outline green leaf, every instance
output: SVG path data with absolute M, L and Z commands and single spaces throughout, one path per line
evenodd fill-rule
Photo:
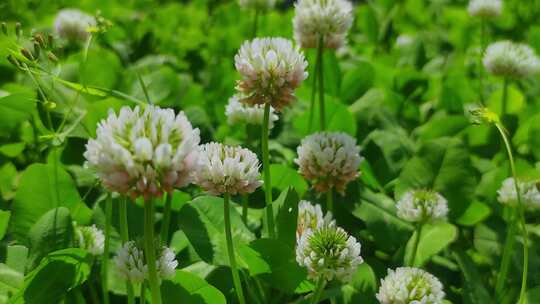
M 479 223 L 488 218 L 491 213 L 490 207 L 483 203 L 477 201 L 473 201 L 467 208 L 463 214 L 458 218 L 456 220 L 457 223 L 464 226 L 473 226 Z
M 215 265 L 229 265 L 226 247 L 224 217 L 224 204 L 222 198 L 209 196 L 204 196 L 196 198 L 182 208 L 179 213 L 179 225 L 186 235 L 197 253 L 205 262 Z M 243 223 L 240 215 L 231 204 L 231 222 L 234 245 L 237 249 L 240 244 L 245 244 L 254 239 L 254 236 Z M 243 266 L 243 260 L 239 257 L 239 265 Z
M 378 303 L 374 295 L 377 291 L 377 278 L 372 268 L 365 262 L 360 264 L 350 283 L 346 284 L 341 287 L 341 298 L 339 303 L 347 304 L 364 303 L 369 304 L 374 303 L 372 304 Z
M 300 197 L 304 195 L 308 188 L 308 185 L 302 176 L 295 170 L 285 165 L 281 164 L 270 164 L 270 171 L 272 183 L 272 187 L 276 188 L 280 191 L 283 191 L 291 186 L 294 188 Z
M 395 189 L 396 193 L 396 197 L 401 197 L 406 191 L 423 188 L 431 189 L 441 193 L 448 200 L 450 212 L 450 218 L 457 218 L 466 210 L 472 199 L 477 181 L 477 172 L 472 166 L 468 152 L 458 139 L 441 138 L 435 140 L 429 141 L 421 145 L 416 155 L 407 162 L 402 171 L 397 181 Z
M 278 239 L 293 249 L 296 242 L 296 235 L 299 198 L 295 191 L 288 186 L 273 203 L 274 212 Z
M 0 192 L 4 200 L 11 200 L 15 193 L 15 184 L 16 178 L 18 173 L 16 167 L 10 162 L 6 162 L 0 169 Z
M 59 250 L 51 253 L 42 260 L 39 266 L 26 276 L 23 287 L 13 298 L 10 303 L 17 304 L 23 303 L 27 304 L 60 303 L 64 297 L 69 291 L 85 282 L 90 274 L 92 256 L 84 250 L 76 248 L 70 248 Z
M 223 294 L 217 289 L 202 279 L 195 275 L 185 271 L 177 270 L 173 279 L 163 281 L 161 288 L 163 303 L 174 303 L 197 304 L 226 304 L 226 300 Z
M 15 143 L 5 144 L 0 146 L 0 153 L 10 158 L 14 158 L 20 155 L 24 150 L 26 146 L 27 145 L 23 142 L 18 142 L 20 143 Z
M 66 171 L 59 167 L 55 169 L 52 164 L 42 164 L 36 163 L 29 166 L 21 175 L 19 187 L 16 193 L 13 205 L 12 212 L 11 230 L 17 239 L 24 240 L 28 231 L 33 224 L 48 211 L 58 207 L 67 207 L 73 214 L 80 208 L 87 208 L 82 202 L 79 194 L 72 179 Z M 74 214 L 74 219 L 80 222 L 85 222 L 77 218 Z
M 84 118 L 82 122 L 90 137 L 94 138 L 96 135 L 96 131 L 97 125 L 100 120 L 105 119 L 108 115 L 108 111 L 112 110 L 118 113 L 121 107 L 130 104 L 126 102 L 119 99 L 110 97 L 105 99 L 94 102 L 88 105 L 87 109 L 87 113 Z
M 9 211 L 0 210 L 0 240 L 3 239 L 6 233 L 8 227 L 9 221 L 11 214 L 11 212 Z
M 374 69 L 370 63 L 366 61 L 360 61 L 355 64 L 354 68 L 344 74 L 343 79 L 341 86 L 340 92 L 340 96 L 345 103 L 350 104 L 363 95 L 367 90 L 371 88 L 373 84 L 374 74 L 375 73 Z
M 11 245 L 7 246 L 7 250 L 6 265 L 18 272 L 24 274 L 26 269 L 26 264 L 28 256 L 28 248 L 24 246 L 20 245 Z
M 464 299 L 463 298 L 464 302 L 475 304 L 494 303 L 491 298 L 483 282 L 483 277 L 478 269 L 469 256 L 462 251 L 458 250 L 453 252 L 453 255 L 459 265 L 462 272 L 464 279 L 464 283 L 461 285 L 464 286 L 465 292 L 463 295 Z
M 457 237 L 457 228 L 450 223 L 442 222 L 443 223 L 431 224 L 425 224 L 422 229 L 417 251 L 413 265 L 420 267 L 425 264 L 428 260 L 451 244 Z M 408 241 L 405 256 L 405 260 L 409 260 L 413 250 L 413 243 L 416 237 L 416 231 Z
M 521 91 L 517 87 L 513 85 L 508 85 L 507 114 L 520 114 L 526 104 L 525 101 L 525 97 Z M 502 100 L 503 90 L 502 86 L 491 95 L 488 101 L 488 107 L 493 111 L 499 115 L 501 115 L 502 111 Z
M 452 115 L 448 116 L 442 116 L 434 117 L 414 131 L 418 134 L 420 139 L 424 141 L 441 137 L 448 136 L 454 136 L 459 132 L 463 130 L 471 124 L 468 119 L 462 115 Z
M 24 274 L 18 271 L 13 269 L 5 264 L 0 263 L 0 303 L 8 303 L 7 299 L 11 297 L 14 294 L 18 292 L 23 285 L 24 279 Z
M 80 82 L 86 85 L 103 87 L 104 88 L 114 88 L 119 78 L 119 71 L 121 67 L 120 61 L 114 52 L 105 49 L 97 48 L 93 48 L 89 50 L 85 63 L 80 65 L 79 72 L 79 78 Z
M 35 107 L 36 101 L 27 94 L 13 94 L 2 97 L 0 97 L 0 113 L 2 113 L 2 119 L 0 119 L 0 136 L 9 136 L 11 131 L 20 123 L 30 118 Z

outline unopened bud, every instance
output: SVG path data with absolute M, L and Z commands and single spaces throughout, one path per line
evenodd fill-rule
M 36 40 L 34 43 L 34 54 L 36 58 L 39 58 L 40 52 L 40 45 Z
M 20 38 L 20 37 L 22 34 L 22 26 L 20 22 L 17 22 L 15 26 L 16 31 L 15 29 L 15 31 L 18 38 Z
M 10 55 L 7 56 L 7 60 L 13 65 L 18 68 L 20 68 L 20 65 L 18 61 L 14 56 L 10 54 Z
M 46 47 L 46 45 L 43 37 L 41 33 L 39 33 L 34 36 L 35 41 L 39 44 L 40 47 L 45 49 Z
M 54 39 L 53 35 L 49 33 L 47 37 L 48 39 L 48 46 L 51 50 L 53 47 Z
M 58 62 L 58 58 L 53 54 L 55 53 L 49 52 L 48 51 L 47 56 L 48 58 L 51 62 L 56 63 Z
M 21 50 L 21 54 L 29 60 L 32 61 L 34 60 L 34 58 L 29 50 L 25 48 L 22 48 Z
M 3 34 L 7 35 L 8 34 L 7 27 L 6 23 L 5 22 L 1 22 L 1 29 L 3 33 Z
M 55 109 L 56 107 L 56 103 L 51 101 L 45 101 L 44 104 L 43 104 L 46 109 L 51 110 Z

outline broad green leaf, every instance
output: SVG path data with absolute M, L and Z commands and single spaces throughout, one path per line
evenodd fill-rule
M 24 274 L 6 265 L 7 264 L 0 263 L 0 303 L 7 303 L 7 299 L 11 297 L 12 295 L 16 294 L 23 285 L 24 279 Z M 2 301 L 3 298 L 6 301 Z
M 458 250 L 453 252 L 453 255 L 459 265 L 463 275 L 464 279 L 462 286 L 464 286 L 465 293 L 463 294 L 463 298 L 464 302 L 475 304 L 494 303 L 491 298 L 483 282 L 484 278 L 481 274 L 479 270 L 468 255 L 464 251 Z
M 10 227 L 16 238 L 22 240 L 26 239 L 26 234 L 34 223 L 48 211 L 58 207 L 67 207 L 78 222 L 83 222 L 85 219 L 76 217 L 76 211 L 86 206 L 82 203 L 81 198 L 75 186 L 73 181 L 66 171 L 59 167 L 55 168 L 52 164 L 45 164 L 35 163 L 30 166 L 22 173 L 19 186 L 14 199 L 12 211 L 12 218 Z
M 24 274 L 26 270 L 26 266 L 28 255 L 28 248 L 24 246 L 20 245 L 11 245 L 7 247 L 6 265 L 14 270 Z
M 378 286 L 377 278 L 372 268 L 365 262 L 359 265 L 359 266 L 350 283 L 346 284 L 341 287 L 341 295 L 337 303 L 347 304 L 364 303 L 369 304 L 373 303 L 374 304 L 379 302 L 375 299 L 375 294 L 377 291 L 377 284 Z
M 27 94 L 12 94 L 0 98 L 0 113 L 2 113 L 2 119 L 0 119 L 0 136 L 9 136 L 11 131 L 20 123 L 30 118 L 35 108 L 36 101 Z
M 18 173 L 16 167 L 10 162 L 6 162 L 0 169 L 0 192 L 4 200 L 11 200 L 15 193 L 15 185 L 16 177 Z
M 80 65 L 79 70 L 79 82 L 85 85 L 96 86 L 111 89 L 115 87 L 119 79 L 119 71 L 121 67 L 120 61 L 115 53 L 106 49 L 96 48 L 91 48 L 88 53 L 87 58 L 85 63 Z
M 512 114 L 519 114 L 525 105 L 525 98 L 522 92 L 517 87 L 513 85 L 509 85 L 508 90 L 507 109 L 507 113 Z M 490 97 L 488 101 L 488 107 L 497 114 L 501 115 L 502 111 L 502 101 L 503 89 L 501 84 L 501 87 L 493 93 Z
M 180 227 L 184 232 L 197 253 L 205 262 L 215 265 L 229 265 L 226 247 L 224 217 L 224 206 L 223 199 L 218 197 L 203 196 L 196 198 L 187 204 L 180 210 L 178 219 Z M 240 215 L 231 204 L 230 210 L 233 239 L 236 249 L 241 243 L 245 244 L 254 239 L 254 235 L 249 231 L 243 223 Z M 243 266 L 240 256 L 238 263 Z
M 427 122 L 414 131 L 419 135 L 420 139 L 424 141 L 441 137 L 448 136 L 453 136 L 463 130 L 471 124 L 468 119 L 462 115 L 453 115 L 449 116 L 443 116 L 435 117 L 431 119 Z
M 296 191 L 301 198 L 308 188 L 307 183 L 301 175 L 295 170 L 285 165 L 281 164 L 270 164 L 270 171 L 272 183 L 272 187 L 276 188 L 280 191 L 283 191 L 288 188 L 292 186 Z
M 11 212 L 10 211 L 0 210 L 0 240 L 3 239 L 6 233 L 8 226 L 11 214 Z
M 354 68 L 344 74 L 342 84 L 341 83 L 340 95 L 344 103 L 350 104 L 362 96 L 366 91 L 372 87 L 373 83 L 374 73 L 375 73 L 374 69 L 370 63 L 366 61 L 360 61 L 354 64 Z
M 477 201 L 473 201 L 467 208 L 463 214 L 458 218 L 456 220 L 457 223 L 464 226 L 473 226 L 481 222 L 488 217 L 491 213 L 491 209 L 485 204 Z
M 121 107 L 127 105 L 132 105 L 119 99 L 110 97 L 112 98 L 108 98 L 94 102 L 88 105 L 87 109 L 87 113 L 83 119 L 82 123 L 85 129 L 88 133 L 90 137 L 94 138 L 96 135 L 96 131 L 97 125 L 99 121 L 106 118 L 110 110 L 115 111 L 117 114 Z
M 13 158 L 19 156 L 24 150 L 26 146 L 24 142 L 17 142 L 19 143 L 15 143 L 5 144 L 0 146 L 0 153 L 10 158 Z
M 326 98 L 325 103 L 325 108 L 326 130 L 331 131 L 342 131 L 354 137 L 356 133 L 356 124 L 354 118 L 345 105 L 332 98 Z M 319 108 L 318 103 L 316 103 L 311 130 L 309 127 L 309 110 L 304 112 L 297 118 L 293 119 L 293 128 L 299 132 L 301 136 L 306 136 L 319 129 Z
M 193 274 L 178 269 L 173 279 L 162 281 L 161 290 L 163 303 L 174 303 L 197 304 L 226 304 L 226 300 L 223 294 L 217 289 L 202 279 Z
M 275 218 L 276 227 L 278 239 L 291 248 L 294 248 L 296 241 L 296 234 L 298 211 L 298 207 L 299 199 L 297 194 L 291 187 L 284 189 L 278 198 L 273 203 L 273 207 Z
M 421 267 L 423 265 L 432 257 L 450 245 L 457 237 L 457 229 L 454 225 L 444 222 L 434 224 L 425 224 L 422 229 L 415 258 L 413 265 Z M 410 260 L 414 247 L 413 242 L 417 236 L 415 232 L 410 238 L 406 248 L 405 260 Z

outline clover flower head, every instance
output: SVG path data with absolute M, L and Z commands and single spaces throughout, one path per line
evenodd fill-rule
M 493 18 L 500 16 L 502 9 L 502 0 L 470 0 L 467 9 L 470 16 L 484 18 L 486 19 Z
M 146 276 L 146 268 L 143 251 L 138 247 L 134 241 L 130 241 L 125 243 L 120 247 L 113 259 L 116 268 L 121 277 L 128 281 L 132 283 L 139 283 L 143 282 Z
M 239 0 L 239 4 L 242 8 L 260 11 L 266 11 L 271 9 L 274 7 L 276 0 Z
M 178 262 L 174 253 L 169 247 L 163 246 L 160 251 L 158 255 L 159 258 L 156 262 L 158 276 L 162 279 L 170 278 L 175 275 L 176 267 L 178 266 Z
M 264 107 L 259 104 L 253 105 L 249 105 L 241 103 L 237 95 L 233 95 L 229 100 L 228 104 L 227 104 L 225 113 L 228 119 L 228 124 L 236 124 L 241 123 L 257 125 L 262 125 L 264 118 Z M 278 120 L 278 117 L 275 113 L 273 107 L 270 107 L 270 111 L 269 128 L 273 128 L 274 122 Z
M 302 52 L 296 47 L 294 47 L 291 41 L 284 38 L 256 38 L 252 40 L 244 42 L 239 51 L 235 56 L 235 67 L 243 78 L 237 82 L 236 88 L 239 94 L 240 102 L 251 105 L 268 103 L 278 112 L 295 101 L 294 91 L 307 76 L 306 68 L 307 63 Z
M 396 38 L 395 47 L 398 49 L 403 50 L 411 48 L 414 45 L 415 41 L 415 37 L 411 35 L 407 34 L 401 34 Z
M 383 279 L 381 279 L 381 285 L 376 296 L 378 300 L 381 304 L 398 304 L 411 303 L 434 304 L 442 304 L 445 296 L 441 282 L 433 275 L 421 269 L 408 267 L 399 267 L 394 270 L 388 269 L 388 275 Z
M 341 47 L 345 42 L 346 36 L 353 22 L 353 7 L 350 1 L 346 0 L 299 0 L 295 6 L 295 15 L 293 20 L 294 34 L 295 40 L 304 48 L 317 48 L 321 38 L 325 47 L 333 49 Z
M 200 140 L 199 129 L 193 128 L 183 112 L 176 115 L 172 109 L 162 109 L 156 106 L 147 105 L 143 110 L 138 106 L 133 109 L 124 106 L 118 115 L 111 111 L 106 119 L 102 120 L 98 125 L 96 138 L 88 141 L 84 155 L 87 161 L 87 166 L 95 171 L 97 175 L 108 190 L 130 195 L 135 198 L 141 196 L 147 199 L 151 197 L 161 196 L 165 191 L 169 192 L 176 188 L 187 186 L 193 179 L 193 173 L 197 167 L 198 145 Z
M 300 238 L 297 243 L 296 252 L 296 259 L 299 265 L 307 267 L 308 271 L 308 276 L 312 279 L 323 277 L 327 282 L 336 279 L 344 283 L 350 281 L 357 268 L 363 261 L 362 257 L 360 256 L 361 246 L 353 236 L 349 236 L 346 231 L 341 228 L 334 225 L 325 225 L 313 230 L 307 230 Z
M 95 26 L 96 22 L 95 18 L 77 9 L 64 9 L 59 12 L 55 18 L 54 23 L 54 29 L 56 34 L 61 38 L 74 42 L 78 41 L 83 43 L 90 35 L 88 28 Z
M 540 209 L 540 186 L 538 181 L 524 181 L 518 180 L 518 185 L 520 193 L 521 200 L 525 208 L 533 210 L 536 209 Z M 518 201 L 514 178 L 508 178 L 503 181 L 501 188 L 497 191 L 498 195 L 498 200 L 500 203 L 514 207 L 518 206 Z
M 309 230 L 314 230 L 323 226 L 324 225 L 335 225 L 331 212 L 329 212 L 324 216 L 321 208 L 319 204 L 312 205 L 309 201 L 303 200 L 299 202 L 298 210 L 297 229 L 296 234 L 298 242 L 302 235 Z
M 75 232 L 76 230 L 77 239 L 79 247 L 84 249 L 94 256 L 101 255 L 104 250 L 104 236 L 103 232 L 94 225 L 90 226 L 76 227 Z
M 218 143 L 211 143 L 201 146 L 198 170 L 196 174 L 196 183 L 210 193 L 215 195 L 227 193 L 232 195 L 250 193 L 256 190 L 261 184 L 259 169 L 260 165 L 256 154 L 247 149 L 239 147 L 228 146 Z
M 358 167 L 362 160 L 360 154 L 360 149 L 356 144 L 355 139 L 345 133 L 339 132 L 320 132 L 308 136 L 302 140 L 301 144 L 297 149 L 298 157 L 294 162 L 299 165 L 299 172 L 312 183 L 316 191 L 321 192 L 325 192 L 334 187 L 339 193 L 344 193 L 347 184 L 357 178 L 359 175 Z
M 397 202 L 397 216 L 409 222 L 429 222 L 446 219 L 448 211 L 448 204 L 446 199 L 438 193 L 433 191 L 421 189 L 422 190 L 413 190 L 405 193 L 401 199 Z
M 505 40 L 493 43 L 488 46 L 483 57 L 483 65 L 493 75 L 507 78 L 518 79 L 526 78 L 538 73 L 540 70 L 540 60 L 533 49 L 528 45 Z

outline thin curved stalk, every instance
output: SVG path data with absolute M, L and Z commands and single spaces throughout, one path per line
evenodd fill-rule
M 237 268 L 235 255 L 234 250 L 234 246 L 232 238 L 231 226 L 230 217 L 230 198 L 229 194 L 224 194 L 224 214 L 225 230 L 227 246 L 228 255 L 234 284 L 237 296 L 240 304 L 245 304 L 245 299 L 244 297 L 242 285 L 240 280 L 239 273 Z
M 164 244 L 168 244 L 168 238 L 170 225 L 171 211 L 172 193 L 167 193 L 166 196 L 164 205 L 163 218 L 160 237 L 161 240 Z
M 267 234 L 271 238 L 275 238 L 275 232 L 273 215 L 272 200 L 272 188 L 270 171 L 269 154 L 269 124 L 270 104 L 266 102 L 264 110 L 264 117 L 262 129 L 262 148 L 263 160 L 264 182 L 264 186 L 266 206 Z
M 103 301 L 105 304 L 109 304 L 108 286 L 108 264 L 109 260 L 110 238 L 110 234 L 112 218 L 112 195 L 108 193 L 108 196 L 105 202 L 105 230 L 104 232 L 105 236 L 104 245 L 104 249 L 101 263 L 101 279 L 102 287 Z
M 144 207 L 144 219 L 145 217 L 144 230 L 145 254 L 148 270 L 148 280 L 149 282 L 152 300 L 152 304 L 161 304 L 161 299 L 159 283 L 157 274 L 156 259 L 156 254 L 154 246 L 155 242 L 154 233 L 154 216 L 153 199 L 145 200 Z
M 319 94 L 319 100 L 320 122 L 320 126 L 322 132 L 326 129 L 325 102 L 324 97 L 324 63 L 323 59 L 324 45 L 324 39 L 322 36 L 319 38 L 317 58 L 318 56 L 318 72 Z
M 124 197 L 120 199 L 119 206 L 119 214 L 120 232 L 122 243 L 125 244 L 129 239 L 129 231 L 127 217 L 127 198 Z M 128 279 L 126 282 L 126 287 L 128 300 L 128 304 L 134 304 L 135 302 L 133 285 Z
M 415 237 L 413 245 L 413 251 L 411 257 L 408 262 L 407 265 L 410 266 L 414 266 L 414 264 L 416 257 L 418 249 L 420 239 L 421 235 L 422 227 L 424 225 L 420 224 L 417 224 L 416 226 L 415 233 Z
M 508 273 L 512 254 L 514 249 L 515 239 L 515 235 L 517 227 L 515 219 L 516 215 L 513 209 L 506 237 L 505 244 L 503 249 L 500 269 L 497 277 L 495 290 L 495 294 L 497 301 L 502 297 L 502 293 L 505 281 L 508 277 Z

